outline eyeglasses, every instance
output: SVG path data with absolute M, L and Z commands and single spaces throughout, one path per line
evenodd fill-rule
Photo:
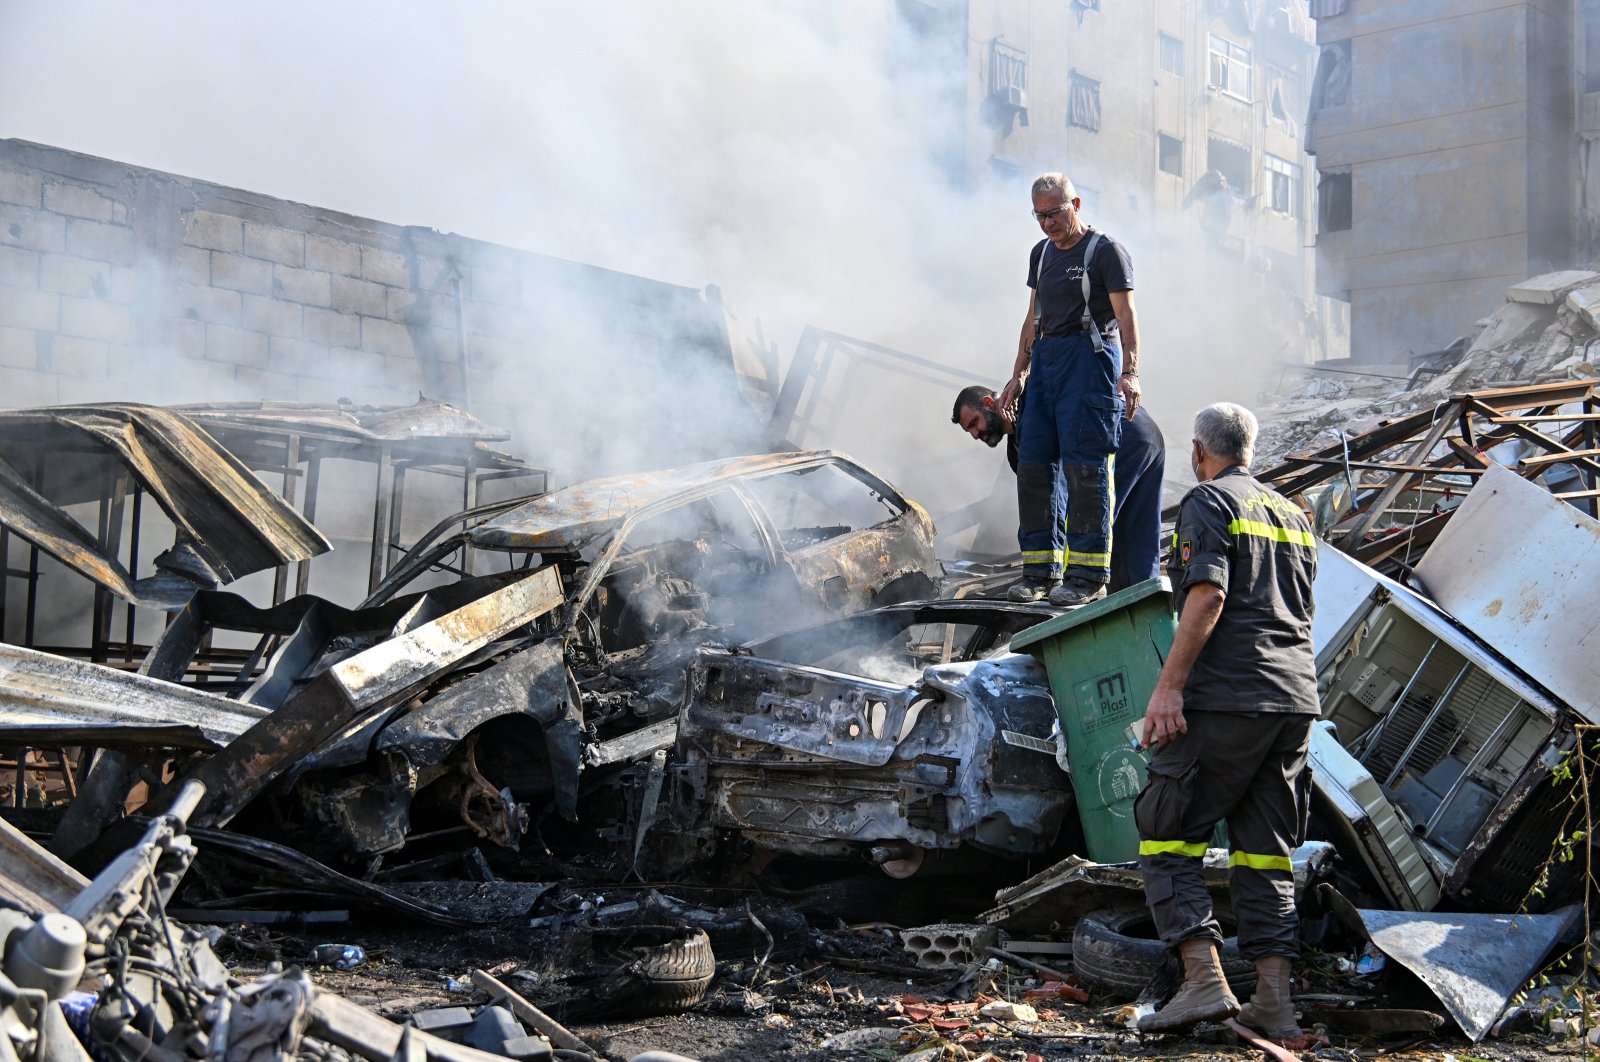
M 1062 206 L 1046 212 L 1031 211 L 1033 218 L 1038 222 L 1042 222 L 1051 218 L 1057 217 L 1063 214 L 1071 208 L 1067 205 Z

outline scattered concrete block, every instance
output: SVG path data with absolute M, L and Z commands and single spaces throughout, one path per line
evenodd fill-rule
M 950 969 L 960 967 L 986 959 L 988 949 L 999 946 L 998 927 L 951 923 L 945 923 L 904 930 L 901 934 L 903 944 L 919 967 L 929 969 Z
M 1600 282 L 1600 273 L 1578 270 L 1563 270 L 1532 277 L 1508 289 L 1507 299 L 1514 302 L 1541 304 L 1557 304 L 1570 292 L 1577 287 Z
M 552 1044 L 542 1036 L 530 1035 L 507 1040 L 498 1048 L 498 1052 L 518 1062 L 541 1062 L 541 1060 L 553 1058 Z
M 413 1012 L 407 1020 L 412 1025 L 420 1030 L 438 1035 L 442 1035 L 452 1030 L 470 1027 L 474 1020 L 471 1011 L 465 1007 L 450 1007 Z
M 463 1043 L 493 1054 L 502 1054 L 502 1045 L 509 1041 L 526 1038 L 527 1032 L 506 1007 L 495 1005 L 483 1007 L 470 1029 L 461 1035 Z
M 1600 330 L 1600 282 L 1574 289 L 1566 296 L 1565 303 L 1566 307 L 1575 313 L 1590 327 Z
M 981 1016 L 1000 1021 L 1014 1021 L 1022 1023 L 1034 1023 L 1040 1019 L 1035 1008 L 1028 1004 L 999 1000 L 984 1005 L 979 1012 Z

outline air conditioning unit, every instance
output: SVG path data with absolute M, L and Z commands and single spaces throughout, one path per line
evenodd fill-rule
M 1027 95 L 1025 89 L 1015 86 L 1007 86 L 996 90 L 992 97 L 999 104 L 1014 110 L 1027 110 Z

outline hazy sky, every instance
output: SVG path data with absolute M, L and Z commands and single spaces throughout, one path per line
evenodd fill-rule
M 953 202 L 931 171 L 932 116 L 904 70 L 896 84 L 882 73 L 893 8 L 889 0 L 733 0 L 433 3 L 276 1 L 259 3 L 0 0 L 0 136 L 27 139 L 397 223 L 418 224 L 695 286 L 718 282 L 746 318 L 760 314 L 781 335 L 810 320 L 887 341 L 911 333 L 985 335 L 999 271 L 1033 235 L 1025 204 Z M 1017 269 L 1007 269 L 1003 288 L 1020 301 Z

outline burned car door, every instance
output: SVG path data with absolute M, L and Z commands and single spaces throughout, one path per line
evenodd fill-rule
M 934 588 L 927 573 L 936 569 L 931 555 L 932 525 L 926 513 L 860 467 L 838 459 L 740 482 L 739 487 L 764 515 L 797 587 L 809 619 L 930 595 Z

